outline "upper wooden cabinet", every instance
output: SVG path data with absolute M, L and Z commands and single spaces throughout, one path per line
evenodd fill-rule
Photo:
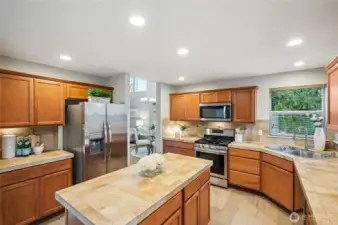
M 199 93 L 192 93 L 190 94 L 185 94 L 185 120 L 192 121 L 200 120 L 199 109 Z
M 39 79 L 34 79 L 34 94 L 35 116 L 35 125 L 59 125 L 64 123 L 65 108 L 64 105 L 65 104 L 64 100 L 63 83 L 59 82 Z
M 231 91 L 229 90 L 221 90 L 219 91 L 215 91 L 201 92 L 200 95 L 200 102 L 203 103 L 212 103 L 227 102 L 231 102 Z
M 73 99 L 84 100 L 88 98 L 88 91 L 91 87 L 88 85 L 69 84 L 68 84 L 66 84 L 66 99 Z
M 176 94 L 170 95 L 170 119 L 173 120 L 180 120 L 184 121 L 185 120 L 190 121 L 199 120 L 199 100 L 200 98 L 199 93 L 189 93 L 187 94 Z
M 171 95 L 170 98 L 170 119 L 173 120 L 185 120 L 185 95 Z
M 335 131 L 338 131 L 338 106 L 337 102 L 338 96 L 338 57 L 336 57 L 326 68 L 327 72 L 328 84 L 328 129 Z
M 33 125 L 33 79 L 31 78 L 20 76 L 0 74 L 0 127 L 28 126 Z
M 237 89 L 232 90 L 232 108 L 233 114 L 232 118 L 233 122 L 244 123 L 254 123 L 255 121 L 255 115 L 256 93 L 256 88 L 254 87 L 255 88 Z

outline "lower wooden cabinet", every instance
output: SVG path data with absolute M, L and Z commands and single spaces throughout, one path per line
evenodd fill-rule
M 193 196 L 184 203 L 184 225 L 198 225 L 199 223 L 199 192 L 196 192 Z
M 44 216 L 58 211 L 63 208 L 55 199 L 55 192 L 57 191 L 68 187 L 71 186 L 72 180 L 72 175 L 70 170 L 67 170 L 63 171 L 48 175 L 45 176 L 40 178 L 40 192 L 41 196 L 40 201 L 40 216 Z
M 199 225 L 206 225 L 209 223 L 210 219 L 210 181 L 208 181 L 202 186 L 199 192 Z
M 72 171 L 71 168 L 71 159 L 57 162 L 42 165 L 9 172 L 0 175 L 0 182 L 0 206 L 0 225 L 21 225 L 28 224 L 45 216 L 49 215 L 62 209 L 62 207 L 55 199 L 55 192 L 68 187 L 71 186 Z M 55 165 L 64 165 L 68 164 L 68 168 L 65 171 L 63 166 L 59 168 L 60 171 L 55 171 Z M 18 176 L 26 173 L 26 180 L 24 180 L 25 177 Z M 45 174 L 49 171 L 54 171 L 53 173 Z M 15 183 L 12 181 L 18 181 Z
M 266 195 L 280 204 L 289 210 L 293 212 L 293 173 L 290 172 L 269 164 L 265 162 L 262 162 L 262 192 Z
M 175 141 L 163 141 L 163 151 L 164 153 L 168 153 L 168 152 L 177 154 L 189 156 L 194 157 L 194 146 L 192 143 L 188 143 Z
M 176 211 L 164 224 L 165 225 L 181 225 L 182 223 L 182 210 L 180 209 Z
M 248 173 L 231 170 L 230 169 L 229 179 L 229 183 L 235 185 L 253 190 L 258 191 L 260 190 L 260 178 L 258 175 L 248 174 Z
M 39 218 L 39 179 L 34 179 L 29 181 L 21 182 L 16 184 L 10 185 L 0 189 L 0 225 L 16 225 L 27 224 L 34 221 Z

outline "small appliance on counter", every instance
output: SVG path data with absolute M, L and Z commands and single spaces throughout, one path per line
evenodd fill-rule
M 231 129 L 213 129 L 207 128 L 202 139 L 197 140 L 194 145 L 195 157 L 210 160 L 214 162 L 211 168 L 211 176 L 210 180 L 212 184 L 223 187 L 228 187 L 228 163 L 227 156 L 228 144 L 234 141 L 235 132 Z
M 16 135 L 3 135 L 2 138 L 2 157 L 3 159 L 7 159 L 14 158 L 16 153 Z

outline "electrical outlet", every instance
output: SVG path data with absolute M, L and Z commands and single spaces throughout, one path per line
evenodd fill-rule
M 258 135 L 261 136 L 263 135 L 263 131 L 262 130 L 258 130 Z

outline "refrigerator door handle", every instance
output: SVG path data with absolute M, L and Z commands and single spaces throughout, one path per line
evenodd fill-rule
M 108 137 L 107 125 L 105 124 L 103 124 L 104 140 L 104 160 L 106 163 L 107 159 L 107 150 L 109 142 Z
M 112 144 L 111 146 L 112 142 L 111 137 L 112 139 L 111 132 L 111 127 L 109 123 L 107 127 L 108 127 L 108 128 L 109 143 L 107 144 L 109 145 L 108 152 L 108 160 L 112 159 L 111 158 L 111 150 Z

